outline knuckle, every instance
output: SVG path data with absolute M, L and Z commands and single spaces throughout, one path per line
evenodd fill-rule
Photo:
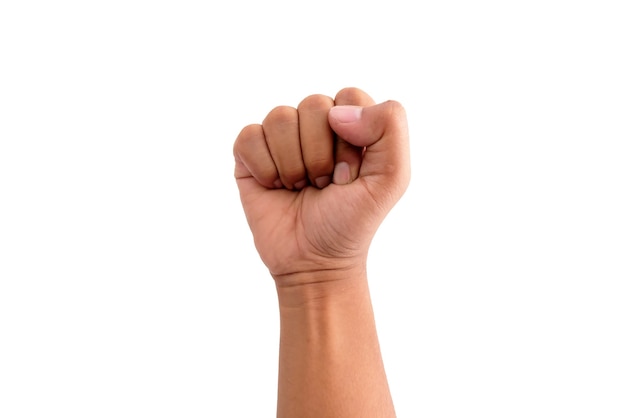
M 263 126 L 272 125 L 274 124 L 279 125 L 286 124 L 297 123 L 298 120 L 297 115 L 297 111 L 295 108 L 287 106 L 277 106 L 269 112 L 263 122 Z
M 364 91 L 358 88 L 354 87 L 347 87 L 342 89 L 337 93 L 335 97 L 335 101 L 337 104 L 344 105 L 371 106 L 375 104 L 374 100 Z
M 340 100 L 347 103 L 357 102 L 362 96 L 362 92 L 360 89 L 353 87 L 345 87 L 340 90 L 336 95 L 336 100 Z
M 326 110 L 333 106 L 334 102 L 332 98 L 321 94 L 315 94 L 309 96 L 302 100 L 298 106 L 298 110 L 300 111 L 304 110 L 305 111 Z
M 256 124 L 251 124 L 244 127 L 240 132 L 235 141 L 233 148 L 233 152 L 236 154 L 240 153 L 250 147 L 251 144 L 259 138 L 262 137 L 262 129 L 260 125 Z

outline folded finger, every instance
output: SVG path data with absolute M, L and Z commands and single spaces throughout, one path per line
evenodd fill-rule
M 334 105 L 333 99 L 327 96 L 321 95 L 313 95 L 306 98 L 300 103 L 298 107 L 300 142 L 303 160 L 310 183 L 320 188 L 326 187 L 331 182 L 334 166 L 334 134 L 329 125 L 328 120 L 328 112 Z
M 234 147 L 234 154 L 236 163 L 235 170 L 235 177 L 238 179 L 249 177 L 253 177 L 257 182 L 267 188 L 283 187 L 279 179 L 278 172 L 267 145 L 263 130 L 261 125 L 256 124 L 254 125 L 249 125 L 242 129 L 235 142 Z
M 298 119 L 298 111 L 294 108 L 285 106 L 281 106 L 272 110 L 264 120 L 262 125 L 267 145 L 283 185 L 289 189 L 300 189 L 307 184 L 305 166 L 302 157 L 300 143 Z

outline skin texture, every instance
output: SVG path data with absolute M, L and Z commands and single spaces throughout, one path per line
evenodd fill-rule
M 297 107 L 279 106 L 270 111 L 261 124 L 249 125 L 242 129 L 234 144 L 235 175 L 243 207 L 259 254 L 275 281 L 280 309 L 281 329 L 277 416 L 283 417 L 391 417 L 395 415 L 381 356 L 367 282 L 366 263 L 370 243 L 381 222 L 405 191 L 410 179 L 408 133 L 405 111 L 398 102 L 389 101 L 378 104 L 359 88 L 345 88 L 333 98 L 321 94 L 305 97 Z

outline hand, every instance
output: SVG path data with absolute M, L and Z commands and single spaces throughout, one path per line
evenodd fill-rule
M 347 88 L 340 91 L 334 99 L 321 95 L 308 96 L 295 108 L 283 106 L 273 109 L 261 124 L 249 125 L 242 130 L 234 144 L 235 174 L 243 207 L 260 256 L 274 278 L 280 282 L 322 271 L 364 268 L 370 242 L 383 219 L 405 191 L 410 177 L 408 134 L 406 117 L 403 107 L 398 102 L 388 101 L 377 105 L 365 92 L 355 88 Z

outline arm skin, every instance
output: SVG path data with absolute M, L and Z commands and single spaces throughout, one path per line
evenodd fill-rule
M 301 289 L 297 287 L 278 288 L 281 325 L 278 396 L 278 417 L 395 417 L 394 409 L 387 382 L 375 327 L 374 317 L 364 268 L 353 271 L 336 272 L 315 275 L 319 282 Z
M 280 318 L 280 344 L 277 417 L 341 417 L 377 418 L 396 417 L 385 373 L 378 340 L 366 274 L 367 253 L 372 239 L 381 222 L 405 191 L 410 177 L 407 124 L 404 110 L 399 103 L 391 101 L 377 104 L 363 91 L 355 88 L 345 88 L 333 98 L 321 95 L 308 96 L 295 108 L 280 106 L 272 110 L 261 124 L 247 126 L 241 132 L 234 144 L 235 174 L 243 207 L 260 256 L 274 279 L 278 295 Z

